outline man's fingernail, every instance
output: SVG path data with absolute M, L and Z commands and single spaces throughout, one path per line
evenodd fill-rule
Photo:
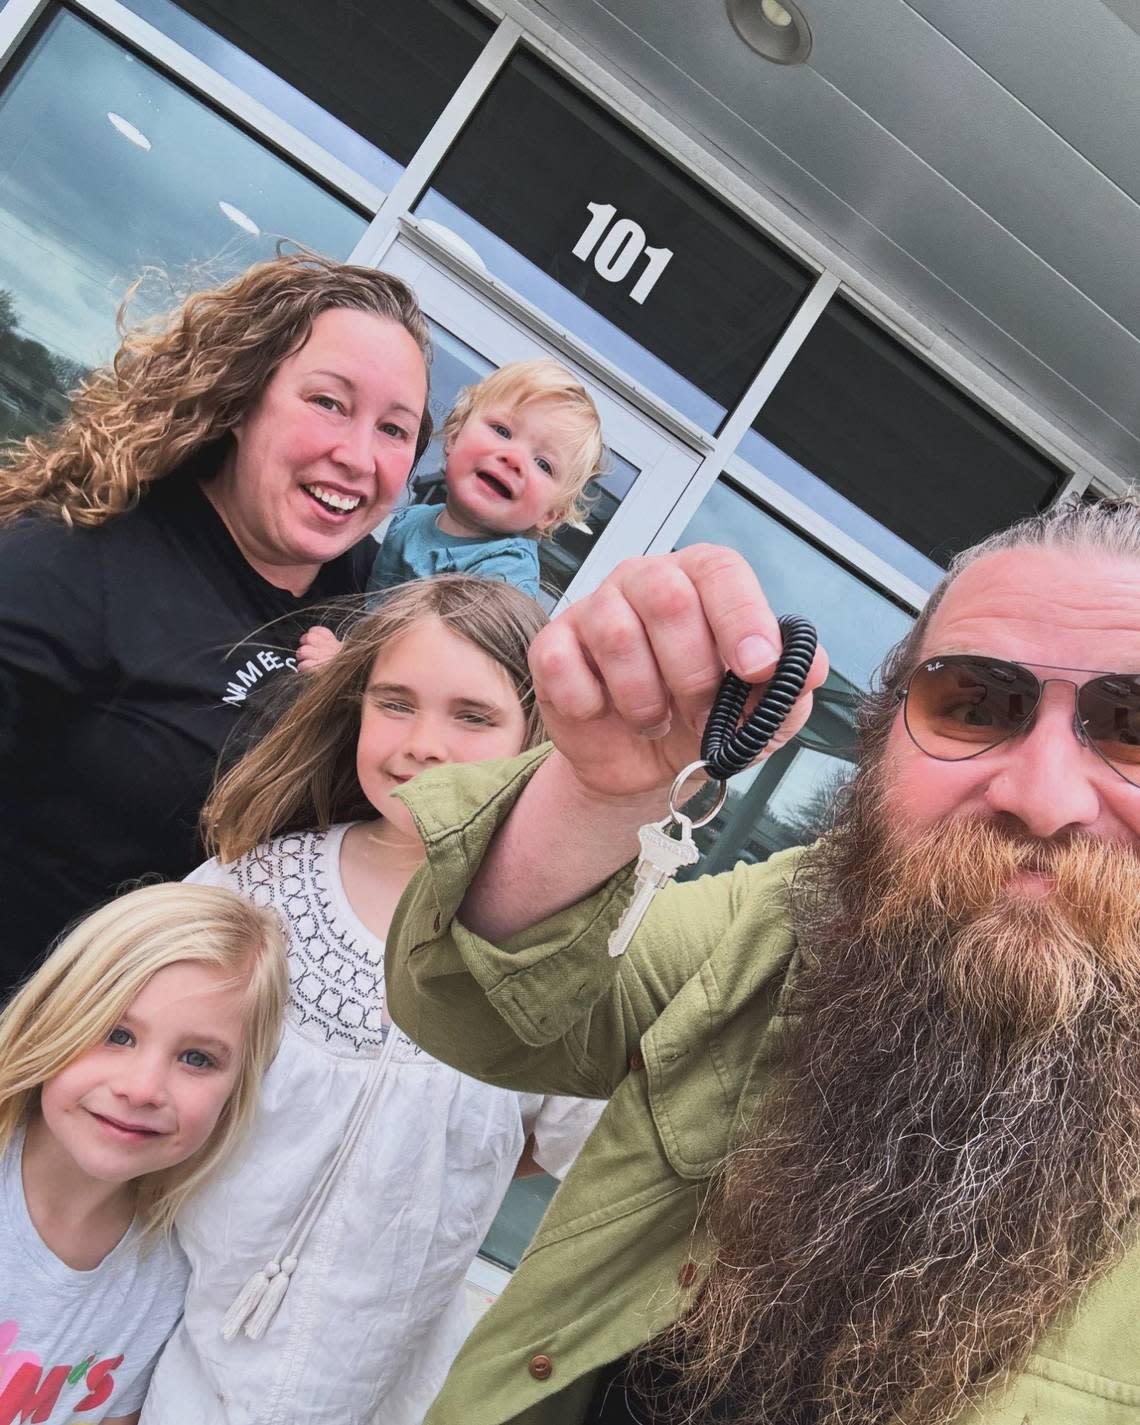
M 768 639 L 759 635 L 749 635 L 742 639 L 736 648 L 736 656 L 741 674 L 746 677 L 757 674 L 769 668 L 779 658 L 779 649 Z
M 644 735 L 648 738 L 656 740 L 664 737 L 671 731 L 671 718 L 666 718 L 665 720 L 654 726 L 645 730 Z

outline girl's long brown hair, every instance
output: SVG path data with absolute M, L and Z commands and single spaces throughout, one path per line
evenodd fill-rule
M 218 782 L 202 810 L 201 833 L 206 849 L 227 864 L 269 839 L 290 831 L 325 829 L 334 824 L 376 815 L 359 784 L 356 769 L 356 748 L 363 695 L 377 654 L 422 619 L 434 617 L 503 666 L 519 696 L 526 720 L 523 748 L 535 747 L 545 736 L 526 661 L 530 643 L 548 620 L 536 601 L 504 582 L 464 575 L 441 575 L 409 582 L 386 594 L 380 608 L 349 625 L 341 650 L 316 672 L 299 676 L 299 693 L 262 739 Z
M 148 486 L 204 447 L 223 440 L 257 400 L 277 366 L 305 343 L 315 318 L 325 310 L 347 308 L 368 312 L 403 325 L 430 360 L 430 332 L 412 290 L 401 280 L 369 268 L 347 265 L 302 251 L 258 264 L 225 285 L 193 294 L 175 312 L 126 333 L 111 365 L 91 372 L 73 398 L 70 415 L 45 437 L 30 437 L 10 452 L 0 470 L 0 526 L 31 510 L 77 525 L 98 525 L 134 506 Z M 417 460 L 430 439 L 432 427 L 426 404 L 415 448 Z

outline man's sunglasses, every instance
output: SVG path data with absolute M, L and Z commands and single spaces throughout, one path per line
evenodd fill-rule
M 1078 739 L 1092 747 L 1110 767 L 1131 784 L 1140 786 L 1140 674 L 1102 673 L 1083 682 L 1049 677 L 1042 679 L 1023 665 L 999 659 L 967 654 L 946 654 L 923 662 L 898 694 L 904 705 L 904 722 L 911 739 L 925 754 L 942 761 L 962 761 L 982 754 L 1025 729 L 1031 723 L 1047 682 L 1066 682 L 1075 689 L 1074 730 Z M 1089 672 L 1094 670 L 1039 665 L 1049 671 Z

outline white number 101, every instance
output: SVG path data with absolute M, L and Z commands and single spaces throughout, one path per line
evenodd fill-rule
M 646 246 L 646 234 L 639 224 L 628 218 L 622 218 L 610 225 L 616 214 L 614 205 L 591 202 L 586 206 L 592 215 L 585 229 L 572 249 L 573 255 L 582 260 L 587 260 L 593 252 L 593 267 L 605 280 L 616 283 L 626 278 L 639 257 L 644 253 L 647 260 L 645 268 L 629 292 L 631 300 L 643 304 L 674 254 L 669 248 Z

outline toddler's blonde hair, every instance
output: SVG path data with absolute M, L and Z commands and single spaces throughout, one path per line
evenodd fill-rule
M 155 973 L 179 962 L 218 970 L 243 988 L 243 1036 L 235 1086 L 207 1142 L 185 1161 L 135 1180 L 136 1209 L 145 1232 L 168 1231 L 182 1203 L 226 1157 L 254 1117 L 262 1074 L 276 1053 L 289 986 L 284 931 L 276 915 L 226 889 L 171 882 L 135 889 L 92 913 L 70 931 L 0 1014 L 0 1153 L 36 1109 L 40 1088 L 89 1050 L 105 1040 Z
M 585 487 L 604 470 L 605 451 L 599 414 L 587 390 L 568 368 L 550 358 L 506 364 L 478 383 L 463 389 L 442 427 L 445 456 L 461 428 L 471 416 L 494 404 L 512 410 L 543 400 L 560 405 L 567 437 L 567 467 L 559 472 L 558 516 L 552 524 L 533 532 L 540 537 L 549 537 L 563 524 L 582 520 L 590 509 Z

